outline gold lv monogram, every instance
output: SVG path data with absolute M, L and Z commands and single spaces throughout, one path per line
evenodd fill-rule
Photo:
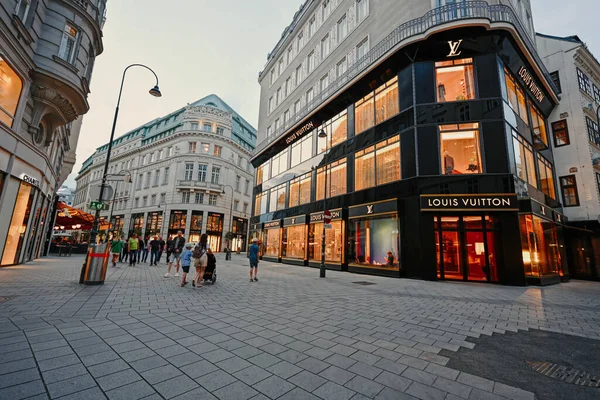
M 461 39 L 458 41 L 448 41 L 448 43 L 450 47 L 450 51 L 447 57 L 454 57 L 458 56 L 463 52 L 458 50 L 463 40 Z
M 373 209 L 374 205 L 367 205 L 367 214 L 373 214 Z

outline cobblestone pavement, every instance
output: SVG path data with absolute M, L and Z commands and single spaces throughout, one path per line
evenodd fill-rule
M 550 287 L 508 287 L 479 284 L 402 280 L 328 271 L 326 280 L 318 278 L 318 270 L 263 262 L 260 266 L 259 282 L 249 283 L 245 257 L 235 255 L 232 262 L 219 261 L 217 284 L 197 289 L 180 287 L 178 278 L 164 279 L 165 266 L 111 267 L 104 286 L 82 286 L 77 283 L 83 258 L 45 258 L 27 265 L 0 269 L 0 399 L 172 399 L 354 399 L 535 399 L 534 393 L 509 385 L 500 373 L 495 381 L 447 367 L 454 353 L 475 348 L 475 338 L 536 329 L 600 340 L 600 284 L 576 281 Z M 354 284 L 359 281 L 373 283 L 369 286 Z

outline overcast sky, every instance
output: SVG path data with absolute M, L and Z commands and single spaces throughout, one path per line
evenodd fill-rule
M 122 71 L 130 63 L 142 63 L 152 68 L 159 76 L 162 98 L 151 97 L 147 92 L 155 84 L 151 72 L 140 69 L 129 69 L 121 104 L 116 137 L 144 123 L 212 93 L 218 95 L 255 127 L 257 126 L 259 89 L 256 76 L 266 63 L 266 56 L 272 49 L 303 0 L 170 0 L 166 7 L 164 0 L 109 0 L 107 6 L 107 19 L 104 29 L 104 52 L 96 59 L 89 99 L 90 111 L 85 115 L 77 149 L 77 162 L 66 184 L 75 188 L 74 178 L 84 161 L 101 145 L 108 142 Z M 600 58 L 600 39 L 595 32 L 600 6 L 599 0 L 531 0 L 535 26 L 538 32 L 559 36 L 578 35 Z

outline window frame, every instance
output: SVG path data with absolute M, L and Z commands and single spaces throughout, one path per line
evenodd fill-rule
M 559 181 L 561 190 L 561 195 L 563 202 L 563 207 L 578 207 L 581 205 L 578 193 L 577 182 L 576 175 L 572 174 L 571 175 L 567 175 L 559 177 Z M 574 188 L 575 204 L 567 204 L 565 197 L 565 190 L 570 188 Z M 573 182 L 567 185 L 564 184 L 563 179 L 570 179 L 573 178 Z
M 440 103 L 457 102 L 475 100 L 479 99 L 476 75 L 475 60 L 471 57 L 465 57 L 467 58 L 454 59 L 435 62 L 434 64 L 436 99 L 436 103 Z M 440 70 L 448 69 L 462 67 L 465 74 L 471 74 L 470 78 L 472 81 L 473 86 L 470 93 L 463 99 L 449 99 L 440 100 L 440 92 L 438 84 L 439 80 L 438 74 Z M 446 95 L 446 91 L 444 89 L 444 96 Z M 473 97 L 469 97 L 471 93 Z
M 58 57 L 70 64 L 74 64 L 76 59 L 77 47 L 79 42 L 80 34 L 80 29 L 69 22 L 67 22 L 64 27 L 62 33 L 61 41 L 58 52 Z M 64 54 L 67 48 L 67 45 L 70 38 L 73 39 L 73 44 L 70 50 L 71 50 L 69 54 Z M 75 36 L 73 37 L 70 31 L 67 30 L 67 28 L 71 28 L 75 32 Z
M 568 145 L 570 144 L 570 140 L 568 126 L 567 119 L 562 119 L 551 123 L 552 132 L 553 136 L 554 146 L 556 148 Z M 557 140 L 557 133 L 563 131 L 564 131 L 564 143 L 559 144 Z M 564 127 L 560 127 L 561 124 L 564 124 Z
M 576 67 L 577 76 L 579 88 L 583 91 L 589 95 L 593 97 L 593 94 L 591 86 L 590 78 L 578 67 Z

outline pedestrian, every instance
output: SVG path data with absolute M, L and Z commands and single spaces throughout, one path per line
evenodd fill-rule
M 258 273 L 259 253 L 258 239 L 253 237 L 252 243 L 249 248 L 249 252 L 250 274 L 250 282 L 258 282 L 257 274 Z
M 192 260 L 192 245 L 193 244 L 189 243 L 185 245 L 185 250 L 182 252 L 181 257 L 181 265 L 183 272 L 182 274 L 182 278 L 181 287 L 183 287 L 188 283 L 186 278 L 189 271 Z
M 172 238 L 173 237 L 169 235 L 167 239 L 165 247 L 166 255 L 166 263 L 168 264 L 170 260 L 171 254 L 171 250 L 173 242 Z
M 144 258 L 145 255 L 147 258 L 147 250 L 146 243 L 140 234 L 139 238 L 138 257 L 138 261 L 139 263 L 143 262 L 146 262 Z
M 119 262 L 125 262 L 125 264 L 128 260 L 128 239 L 130 238 L 127 238 L 127 240 L 125 239 L 122 240 L 123 244 L 123 247 L 120 259 L 119 258 Z
M 159 241 L 160 245 L 157 259 L 155 261 L 155 266 L 156 264 L 156 263 L 160 262 L 160 260 L 165 249 L 165 242 L 162 237 L 159 237 Z
M 151 254 L 150 259 L 150 264 L 152 267 L 152 265 L 156 266 L 158 261 L 160 245 L 160 241 L 159 241 L 157 236 L 155 236 L 153 240 L 150 241 L 149 245 Z
M 139 244 L 139 240 L 136 233 L 133 233 L 132 237 L 130 238 L 128 242 L 129 256 L 129 265 L 131 266 L 135 266 L 137 259 Z
M 111 246 L 112 260 L 113 267 L 116 267 L 117 263 L 117 262 L 122 251 L 123 246 L 123 242 L 122 241 L 115 233 L 111 242 Z
M 171 269 L 175 262 L 176 270 L 175 277 L 179 277 L 179 271 L 181 263 L 181 254 L 184 248 L 185 244 L 185 239 L 183 236 L 183 231 L 179 230 L 176 237 L 173 239 L 171 247 L 171 257 L 168 264 L 168 272 L 164 276 L 165 278 L 169 278 Z
M 192 286 L 197 287 L 202 287 L 202 282 L 204 275 L 205 270 L 208 262 L 207 249 L 207 234 L 202 234 L 199 242 L 194 249 L 193 253 L 194 263 L 196 273 L 192 282 Z

